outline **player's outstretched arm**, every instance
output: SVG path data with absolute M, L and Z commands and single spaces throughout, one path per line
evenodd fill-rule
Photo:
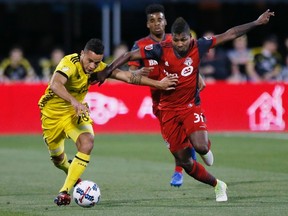
M 131 60 L 135 60 L 140 59 L 142 58 L 140 52 L 138 48 L 137 50 L 135 50 L 128 52 L 125 53 L 116 59 L 114 59 L 112 63 L 107 66 L 103 71 L 96 73 L 91 74 L 89 81 L 91 84 L 95 84 L 96 81 L 100 85 L 104 82 L 106 78 L 110 77 L 110 76 L 114 70 Z
M 178 80 L 177 78 L 170 76 L 164 78 L 160 81 L 151 79 L 145 76 L 140 75 L 145 71 L 136 71 L 130 72 L 132 71 L 123 71 L 119 69 L 115 69 L 112 73 L 110 77 L 114 79 L 120 80 L 130 84 L 148 86 L 163 90 L 173 90 L 177 84 Z M 152 67 L 144 67 L 140 69 L 138 70 L 151 70 L 154 68 Z
M 252 29 L 258 26 L 263 25 L 268 23 L 270 19 L 270 17 L 275 15 L 273 11 L 272 13 L 269 9 L 259 16 L 257 20 L 241 25 L 231 28 L 225 32 L 221 34 L 217 35 L 215 35 L 216 39 L 216 44 L 214 45 L 218 45 L 220 44 L 234 39 L 246 33 Z

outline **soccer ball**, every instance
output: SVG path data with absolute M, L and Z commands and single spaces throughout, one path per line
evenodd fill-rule
M 87 180 L 83 180 L 85 181 L 82 181 L 75 186 L 73 192 L 73 198 L 74 200 L 79 206 L 87 208 L 92 207 L 100 202 L 101 192 L 100 194 L 100 189 L 99 187 L 95 182 Z

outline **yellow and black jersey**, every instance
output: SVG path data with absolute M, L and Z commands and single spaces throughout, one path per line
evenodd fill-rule
M 89 86 L 88 81 L 89 75 L 85 73 L 81 65 L 80 60 L 80 55 L 76 53 L 68 55 L 66 55 L 60 62 L 53 73 L 60 73 L 67 78 L 67 83 L 66 81 L 65 87 L 69 93 L 79 101 L 82 102 L 86 96 Z M 38 105 L 40 108 L 42 114 L 47 116 L 54 115 L 62 115 L 66 113 L 74 114 L 75 111 L 71 104 L 58 96 L 50 89 L 50 85 L 48 85 L 44 95 L 40 99 Z M 105 62 L 100 62 L 98 66 L 95 70 L 95 72 L 102 71 L 106 66 Z

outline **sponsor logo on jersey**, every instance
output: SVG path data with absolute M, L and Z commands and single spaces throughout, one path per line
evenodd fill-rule
M 151 44 L 146 46 L 145 45 L 145 50 L 149 50 L 148 51 L 153 49 L 153 44 Z
M 167 77 L 168 75 L 172 77 L 179 78 L 177 73 L 170 73 L 164 69 L 164 73 L 165 73 Z
M 181 72 L 181 75 L 185 77 L 190 75 L 191 73 L 192 75 L 193 70 L 193 66 L 188 66 L 184 68 L 183 68 Z

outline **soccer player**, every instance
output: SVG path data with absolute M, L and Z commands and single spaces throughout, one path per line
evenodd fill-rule
M 85 170 L 90 160 L 90 155 L 93 148 L 94 134 L 92 126 L 92 121 L 89 115 L 89 107 L 83 102 L 84 98 L 87 93 L 91 76 L 104 69 L 107 65 L 102 62 L 104 49 L 102 42 L 98 39 L 91 39 L 86 44 L 84 50 L 81 51 L 81 54 L 76 53 L 65 56 L 60 62 L 56 68 L 54 73 L 44 94 L 40 99 L 38 105 L 41 111 L 41 117 L 43 133 L 43 137 L 48 148 L 52 161 L 56 167 L 64 171 L 67 175 L 63 185 L 54 201 L 58 206 L 63 205 L 68 205 L 71 200 L 69 192 L 74 185 L 79 181 L 80 177 Z M 131 84 L 146 85 L 162 89 L 173 89 L 177 82 L 177 79 L 171 78 L 159 81 L 150 79 L 146 77 L 142 77 L 140 73 L 134 73 L 117 69 L 113 71 L 111 78 L 117 79 Z M 64 151 L 64 142 L 66 138 L 71 138 L 75 143 L 78 151 L 70 164 Z
M 165 16 L 165 11 L 164 7 L 160 4 L 151 4 L 146 7 L 147 27 L 149 30 L 149 35 L 138 40 L 133 44 L 132 50 L 140 49 L 138 47 L 145 47 L 146 45 L 158 43 L 164 41 L 168 42 L 172 40 L 172 34 L 165 34 L 165 29 L 167 22 Z M 153 71 L 149 71 L 148 77 L 152 79 L 158 79 L 159 73 L 159 69 L 158 62 L 154 59 L 142 59 L 144 60 L 131 61 L 128 63 L 130 71 L 134 71 L 141 67 L 154 67 Z M 182 167 L 176 164 L 172 178 L 170 182 L 171 186 L 180 187 L 183 183 L 183 178 Z M 154 88 L 150 88 L 151 95 L 153 104 L 152 107 L 154 115 L 158 118 L 158 107 L 160 96 L 161 91 Z M 200 76 L 199 85 L 200 90 L 206 85 Z M 196 160 L 196 154 L 193 145 L 191 149 L 193 159 Z M 189 140 L 185 138 L 184 142 L 189 142 Z
M 142 47 L 134 51 L 128 52 L 121 57 L 117 59 L 111 64 L 97 77 L 100 84 L 106 79 L 113 70 L 129 60 L 142 59 L 156 59 L 163 70 L 161 76 L 171 75 L 180 78 L 175 90 L 173 90 L 161 93 L 158 108 L 160 111 L 159 116 L 162 136 L 166 141 L 176 161 L 185 171 L 189 175 L 199 181 L 215 188 L 216 202 L 223 202 L 228 200 L 226 191 L 227 185 L 222 181 L 216 178 L 211 174 L 199 163 L 191 159 L 190 143 L 183 144 L 181 141 L 188 137 L 197 152 L 209 161 L 213 156 L 210 150 L 210 143 L 208 137 L 208 132 L 200 102 L 199 94 L 197 90 L 197 82 L 199 74 L 199 66 L 201 58 L 208 50 L 220 44 L 234 39 L 246 33 L 250 30 L 258 26 L 263 25 L 268 23 L 271 16 L 274 16 L 274 12 L 267 10 L 254 21 L 234 27 L 221 34 L 209 37 L 204 37 L 197 40 L 191 38 L 190 29 L 186 21 L 181 17 L 177 18 L 174 22 L 171 28 L 172 38 L 172 42 L 162 42 L 158 44 L 153 44 Z M 185 131 L 186 136 L 182 138 L 181 130 Z

